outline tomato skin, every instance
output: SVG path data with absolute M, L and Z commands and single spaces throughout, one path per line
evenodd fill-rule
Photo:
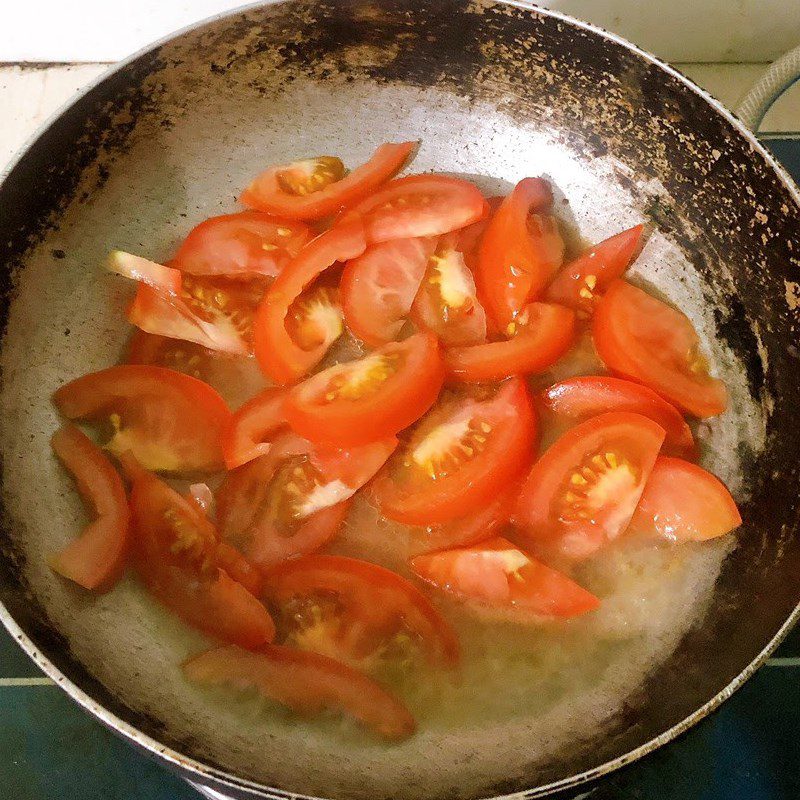
M 524 482 L 517 501 L 514 520 L 521 528 L 520 535 L 534 547 L 557 548 L 565 555 L 583 558 L 626 531 L 665 437 L 665 430 L 647 417 L 625 412 L 609 412 L 592 418 L 563 433 L 534 464 Z M 565 504 L 570 493 L 587 493 L 582 512 L 576 513 Z M 594 458 L 610 452 L 621 467 L 621 471 L 607 463 L 595 467 Z M 578 474 L 585 479 L 577 484 L 570 478 Z M 598 477 L 584 471 L 590 467 L 599 473 Z
M 399 453 L 376 478 L 372 485 L 373 498 L 385 516 L 410 525 L 432 525 L 450 522 L 481 507 L 518 477 L 530 464 L 537 431 L 536 419 L 525 382 L 513 377 L 501 386 L 494 398 L 481 402 L 472 401 L 448 416 L 439 428 L 466 412 L 471 420 L 479 420 L 491 425 L 492 435 L 487 437 L 478 455 L 462 464 L 453 472 L 436 478 L 418 479 L 415 484 L 403 462 L 408 460 L 408 447 Z M 393 466 L 398 474 L 393 474 Z
M 529 302 L 537 299 L 558 268 L 563 254 L 563 241 L 560 247 L 554 247 L 560 240 L 557 231 L 552 229 L 551 221 L 535 220 L 529 227 L 529 214 L 541 214 L 552 206 L 552 192 L 548 183 L 540 178 L 526 178 L 518 183 L 510 195 L 504 199 L 492 218 L 482 238 L 479 252 L 476 279 L 482 303 L 499 330 L 505 331 Z
M 583 311 L 590 310 L 596 295 L 604 291 L 609 284 L 623 274 L 629 265 L 638 249 L 644 229 L 644 225 L 637 225 L 611 237 L 588 249 L 561 269 L 545 292 L 545 299 L 550 302 L 558 303 Z
M 133 560 L 140 578 L 154 597 L 190 625 L 213 637 L 247 648 L 257 648 L 273 640 L 275 630 L 271 617 L 265 608 L 244 586 L 232 579 L 220 565 L 217 553 L 218 537 L 213 525 L 190 503 L 166 484 L 142 468 L 129 456 L 123 456 L 123 464 L 132 482 L 130 500 L 133 536 Z
M 424 274 L 429 257 L 433 254 L 436 244 L 434 237 L 393 240 L 371 246 L 360 256 L 348 262 L 342 274 L 340 287 L 342 303 L 346 324 L 353 334 L 371 347 L 378 347 L 396 339 L 410 311 Z
M 326 709 L 339 710 L 351 716 L 384 739 L 397 740 L 409 737 L 416 729 L 415 719 L 400 701 L 367 676 L 330 658 L 317 654 L 269 644 L 254 653 L 235 647 L 226 647 L 208 651 L 192 658 L 182 665 L 187 679 L 202 685 L 229 684 L 236 688 L 255 687 L 264 696 L 304 715 L 314 715 Z
M 231 413 L 224 401 L 212 387 L 195 378 L 161 367 L 133 365 L 121 365 L 85 375 L 61 386 L 52 397 L 60 412 L 70 420 L 88 420 L 109 419 L 113 414 L 119 417 L 120 427 L 105 447 L 118 455 L 128 450 L 148 469 L 171 472 L 214 471 L 221 467 L 223 459 L 220 441 L 222 432 L 230 421 Z
M 277 278 L 266 294 L 256 314 L 254 333 L 255 355 L 263 372 L 276 383 L 282 385 L 294 383 L 316 365 L 325 354 L 328 345 L 304 349 L 292 339 L 286 327 L 287 315 L 292 304 L 313 281 L 325 270 L 338 261 L 347 261 L 361 255 L 366 247 L 363 225 L 356 221 L 332 228 L 311 241 Z
M 542 303 L 531 303 L 526 310 L 527 321 L 513 338 L 465 347 L 451 348 L 445 352 L 444 358 L 448 374 L 451 379 L 469 383 L 476 383 L 499 380 L 509 375 L 533 374 L 544 371 L 568 351 L 575 340 L 575 313 L 564 306 Z
M 279 165 L 271 167 L 257 176 L 241 195 L 240 202 L 249 207 L 294 220 L 316 220 L 335 213 L 341 209 L 358 201 L 395 175 L 405 164 L 416 147 L 416 142 L 381 144 L 369 161 L 352 171 L 348 175 L 318 191 L 303 195 L 295 195 L 282 189 L 277 176 L 286 165 Z
M 235 548 L 223 541 L 218 543 L 216 554 L 220 567 L 235 581 L 239 583 L 255 597 L 260 598 L 263 591 L 264 581 L 262 573 L 252 564 Z
M 664 447 L 680 455 L 691 458 L 697 458 L 697 448 L 690 428 L 681 414 L 676 408 L 646 386 L 622 379 L 608 376 L 581 376 L 556 383 L 542 393 L 544 407 L 558 416 L 574 419 L 585 419 L 605 412 L 620 411 L 635 413 L 648 417 L 661 426 L 666 432 Z
M 222 435 L 221 443 L 226 469 L 232 470 L 270 451 L 270 436 L 286 425 L 283 409 L 286 393 L 284 389 L 268 388 L 248 401 L 234 413 Z
M 448 550 L 417 556 L 410 561 L 411 568 L 418 576 L 434 586 L 470 603 L 488 606 L 496 610 L 513 611 L 520 621 L 533 621 L 532 617 L 554 617 L 565 618 L 581 615 L 598 608 L 601 601 L 565 575 L 540 562 L 502 537 L 496 537 L 471 547 Z
M 676 458 L 661 456 L 657 460 L 648 480 L 631 524 L 637 530 L 655 530 L 660 537 L 674 541 L 703 541 L 727 534 L 742 524 L 742 518 L 734 500 L 723 483 L 713 475 L 695 464 Z
M 519 489 L 518 485 L 514 484 L 508 489 L 500 492 L 482 508 L 478 509 L 473 513 L 440 526 L 430 526 L 424 530 L 418 538 L 421 544 L 420 553 L 427 553 L 459 547 L 465 547 L 494 537 L 509 523 Z
M 316 554 L 285 562 L 266 573 L 265 596 L 270 603 L 282 605 L 294 598 L 320 593 L 337 598 L 337 607 L 340 619 L 351 632 L 344 635 L 345 641 L 328 641 L 325 646 L 341 651 L 340 655 L 343 660 L 363 658 L 374 650 L 378 639 L 395 633 L 401 624 L 420 640 L 429 660 L 434 666 L 456 667 L 460 658 L 459 642 L 453 629 L 425 596 L 410 582 L 396 573 L 370 562 L 340 556 Z
M 248 278 L 260 275 L 275 277 L 312 237 L 310 229 L 304 224 L 278 218 L 256 211 L 246 211 L 209 218 L 192 229 L 177 251 L 173 261 L 174 266 L 181 271 L 197 275 L 220 275 L 244 277 Z
M 464 227 L 482 218 L 486 210 L 486 202 L 477 187 L 467 181 L 440 175 L 412 175 L 392 181 L 375 194 L 365 199 L 345 213 L 337 225 L 358 218 L 363 221 L 368 242 L 373 244 L 396 239 L 439 236 Z
M 727 392 L 723 382 L 709 376 L 703 365 L 696 368 L 690 361 L 691 354 L 698 351 L 699 339 L 691 323 L 685 315 L 625 281 L 617 280 L 612 283 L 596 307 L 592 327 L 595 346 L 602 360 L 611 371 L 621 376 L 646 385 L 684 411 L 701 418 L 722 414 L 727 406 Z
M 288 423 L 296 432 L 312 441 L 347 447 L 363 444 L 395 434 L 421 417 L 435 402 L 442 384 L 444 375 L 436 338 L 430 334 L 417 334 L 401 342 L 388 344 L 358 362 L 335 366 L 316 374 L 291 390 L 286 401 L 284 410 Z M 327 396 L 331 382 L 339 376 L 350 374 L 354 364 L 369 364 L 371 359 L 401 358 L 399 369 L 385 378 L 375 391 L 352 399 L 341 395 L 329 401 Z
M 109 591 L 124 570 L 129 546 L 129 521 L 130 517 L 125 489 L 117 472 L 101 450 L 76 427 L 68 425 L 56 432 L 51 439 L 53 450 L 74 479 L 81 497 L 94 511 L 94 519 L 83 529 L 82 534 L 49 560 L 50 565 L 56 572 L 87 589 L 98 591 Z

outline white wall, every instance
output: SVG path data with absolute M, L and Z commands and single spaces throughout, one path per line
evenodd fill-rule
M 540 4 L 589 20 L 618 33 L 672 62 L 768 61 L 800 42 L 800 0 L 540 0 Z M 0 62 L 31 61 L 115 61 L 182 26 L 215 13 L 242 5 L 241 0 L 0 0 Z

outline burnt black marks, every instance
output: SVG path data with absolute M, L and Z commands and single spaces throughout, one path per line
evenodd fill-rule
M 714 309 L 717 334 L 744 363 L 750 392 L 753 397 L 761 397 L 765 382 L 764 367 L 759 352 L 759 344 L 750 322 L 743 302 L 739 295 L 733 293 L 726 296 L 724 305 L 717 305 Z
M 60 249 L 52 249 L 51 254 L 54 258 L 60 260 L 65 258 L 66 254 L 64 250 Z

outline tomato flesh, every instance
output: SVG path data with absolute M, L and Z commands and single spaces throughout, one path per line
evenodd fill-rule
M 266 276 L 275 277 L 312 237 L 310 229 L 302 223 L 281 219 L 256 211 L 248 211 L 209 218 L 193 228 L 179 248 L 174 259 L 174 266 L 181 271 L 195 275 L 218 275 L 242 277 Z
M 548 301 L 572 307 L 583 317 L 590 315 L 592 308 L 598 297 L 612 281 L 620 277 L 628 267 L 639 247 L 644 226 L 638 225 L 611 237 L 585 251 L 580 256 L 563 267 L 546 290 L 545 297 Z
M 444 358 L 449 377 L 456 380 L 471 383 L 501 380 L 509 375 L 522 375 L 543 372 L 565 354 L 575 341 L 575 313 L 564 306 L 542 303 L 531 303 L 511 326 L 513 333 L 510 338 L 471 346 L 450 348 L 445 354 Z
M 431 331 L 447 346 L 465 346 L 485 342 L 487 331 L 485 311 L 478 300 L 473 276 L 466 264 L 462 253 L 456 249 L 458 236 L 451 234 L 442 238 L 428 262 L 428 266 L 413 304 L 413 317 L 419 328 Z
M 231 414 L 223 399 L 210 386 L 195 378 L 160 367 L 133 365 L 122 365 L 85 375 L 59 388 L 52 397 L 60 412 L 69 419 L 110 422 L 115 432 L 104 447 L 117 455 L 130 451 L 142 465 L 151 470 L 179 473 L 198 471 L 214 471 L 222 467 L 223 457 L 220 442 L 222 433 L 229 423 Z
M 364 667 L 395 650 L 405 650 L 409 643 L 416 642 L 434 666 L 454 667 L 459 661 L 459 645 L 454 631 L 425 596 L 408 581 L 396 573 L 371 563 L 351 558 L 328 555 L 313 555 L 283 563 L 266 574 L 265 597 L 273 607 L 288 642 L 302 649 L 310 649 L 352 664 Z
M 304 343 L 293 338 L 289 330 L 289 315 L 303 293 L 322 273 L 338 261 L 347 261 L 361 255 L 367 247 L 363 227 L 358 221 L 333 228 L 310 242 L 276 279 L 268 291 L 257 312 L 254 331 L 255 354 L 262 369 L 274 382 L 282 385 L 295 383 L 321 360 L 331 344 L 331 335 L 325 336 L 316 342 Z M 330 320 L 330 313 L 325 313 L 318 326 L 320 330 L 333 328 L 324 319 Z M 341 315 L 337 331 L 341 334 Z
M 429 525 L 449 522 L 482 507 L 526 469 L 530 462 L 536 436 L 536 420 L 525 383 L 515 378 L 504 383 L 493 397 L 483 400 L 467 398 L 435 408 L 414 430 L 402 450 L 390 461 L 373 483 L 373 493 L 382 513 L 389 518 L 412 525 Z
M 502 537 L 496 537 L 471 547 L 448 550 L 414 557 L 410 563 L 415 573 L 425 581 L 463 600 L 496 609 L 518 612 L 520 620 L 530 620 L 534 617 L 574 617 L 597 609 L 600 604 L 598 598 L 561 573 L 551 568 L 524 552 Z
M 567 431 L 534 464 L 523 486 L 517 502 L 515 521 L 522 527 L 526 538 L 534 547 L 555 548 L 569 556 L 584 557 L 625 533 L 665 437 L 665 429 L 644 416 L 625 412 L 609 412 L 592 418 Z
M 248 401 L 233 414 L 222 436 L 221 443 L 226 469 L 231 470 L 269 452 L 273 435 L 286 425 L 283 411 L 286 391 L 276 388 L 268 388 Z
M 548 183 L 541 178 L 525 178 L 517 184 L 512 193 L 504 199 L 492 218 L 481 240 L 476 278 L 482 303 L 499 331 L 505 332 L 521 313 L 528 303 L 538 298 L 560 265 L 563 257 L 563 243 L 553 218 L 542 213 L 552 206 L 552 192 Z
M 218 550 L 218 536 L 214 527 L 196 507 L 159 479 L 143 469 L 128 454 L 122 459 L 132 483 L 130 501 L 132 519 L 134 564 L 143 583 L 156 598 L 190 625 L 218 639 L 248 648 L 257 648 L 273 640 L 275 630 L 273 622 L 265 607 L 242 585 L 233 579 L 221 566 Z
M 707 364 L 700 351 L 699 339 L 690 321 L 684 314 L 624 281 L 618 280 L 612 283 L 595 309 L 592 330 L 597 352 L 608 368 L 615 373 L 646 385 L 683 410 L 698 417 L 708 417 L 720 414 L 727 408 L 727 392 L 723 382 L 710 376 Z
M 695 464 L 676 458 L 663 456 L 658 458 L 648 480 L 631 524 L 632 528 L 649 531 L 655 530 L 658 535 L 671 541 L 703 541 L 727 534 L 742 524 L 741 516 L 735 502 L 724 484 L 713 475 Z
M 415 148 L 416 142 L 382 144 L 368 162 L 345 175 L 344 165 L 339 159 L 325 156 L 271 167 L 261 174 L 245 189 L 240 199 L 247 206 L 294 220 L 316 220 L 335 213 L 361 199 L 392 177 L 403 167 Z
M 129 544 L 129 512 L 125 489 L 117 472 L 101 450 L 76 427 L 69 425 L 56 432 L 51 440 L 54 452 L 74 479 L 82 498 L 93 511 L 93 520 L 83 530 L 81 535 L 50 559 L 50 566 L 61 575 L 90 590 L 105 591 L 111 589 L 124 568 Z
M 637 413 L 649 418 L 661 426 L 666 432 L 664 448 L 682 456 L 696 457 L 697 449 L 690 427 L 676 408 L 646 386 L 618 378 L 607 376 L 583 376 L 566 380 L 550 386 L 542 395 L 544 407 L 559 417 L 571 419 L 582 420 L 605 412 L 618 411 Z
M 269 644 L 255 653 L 235 647 L 224 647 L 202 653 L 184 663 L 183 670 L 188 679 L 197 684 L 214 686 L 227 684 L 239 689 L 253 687 L 270 700 L 280 703 L 295 712 L 307 716 L 330 710 L 346 713 L 383 738 L 397 740 L 409 737 L 416 729 L 414 718 L 403 704 L 374 681 L 356 670 L 322 655 Z
M 410 311 L 426 269 L 426 265 L 436 246 L 436 238 L 398 239 L 371 246 L 359 257 L 348 262 L 342 275 L 341 286 L 342 305 L 347 326 L 357 337 L 370 346 L 377 347 L 396 339 Z
M 311 377 L 291 390 L 285 404 L 286 419 L 296 432 L 310 440 L 346 447 L 366 443 L 395 434 L 421 417 L 435 401 L 443 380 L 443 370 L 435 337 L 428 334 L 418 334 L 398 343 L 391 343 L 361 359 L 333 366 Z
M 379 191 L 347 211 L 339 224 L 357 218 L 362 220 L 368 242 L 372 244 L 397 239 L 439 236 L 464 227 L 481 219 L 486 211 L 485 201 L 479 190 L 473 184 L 459 179 L 436 175 L 414 175 L 392 181 Z

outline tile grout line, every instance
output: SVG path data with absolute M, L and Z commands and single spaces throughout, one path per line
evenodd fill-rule
M 9 677 L 7 678 L 0 678 L 0 688 L 7 687 L 22 687 L 45 686 L 56 685 L 52 679 L 45 677 Z

